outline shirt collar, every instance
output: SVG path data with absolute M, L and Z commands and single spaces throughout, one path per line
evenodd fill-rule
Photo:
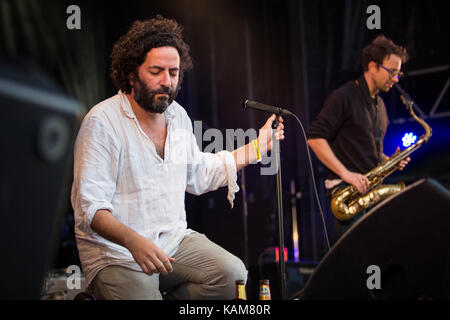
M 126 116 L 130 118 L 130 119 L 134 119 L 136 118 L 135 114 L 127 97 L 126 94 L 120 90 L 119 89 L 118 94 L 121 98 L 121 105 L 122 109 Z M 175 117 L 175 113 L 173 105 L 176 104 L 174 100 L 168 107 L 164 113 L 166 119 L 171 120 Z
M 135 118 L 135 115 L 133 111 L 130 103 L 125 93 L 124 93 L 120 90 L 119 89 L 118 94 L 121 98 L 121 107 L 126 116 L 132 119 Z
M 166 119 L 171 120 L 175 117 L 175 110 L 174 106 L 175 102 L 174 100 L 167 108 L 164 113 L 166 118 Z

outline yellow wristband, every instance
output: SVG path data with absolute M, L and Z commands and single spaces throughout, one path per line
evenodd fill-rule
M 251 141 L 251 143 L 253 147 L 256 157 L 256 160 L 258 163 L 261 162 L 261 157 L 260 153 L 259 146 L 257 139 L 255 139 Z

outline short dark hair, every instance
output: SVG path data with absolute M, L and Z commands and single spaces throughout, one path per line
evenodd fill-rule
M 387 38 L 383 35 L 379 35 L 369 44 L 363 49 L 362 54 L 362 66 L 364 72 L 368 70 L 368 65 L 372 60 L 378 64 L 382 64 L 383 60 L 388 57 L 392 54 L 398 55 L 401 59 L 404 64 L 407 60 L 407 53 L 406 48 L 397 45 L 391 40 Z
M 111 56 L 111 78 L 115 86 L 125 93 L 131 93 L 130 76 L 131 73 L 136 75 L 138 67 L 145 61 L 147 53 L 152 49 L 167 46 L 176 48 L 180 56 L 179 86 L 181 84 L 184 76 L 184 72 L 190 70 L 193 65 L 189 52 L 190 48 L 184 41 L 182 35 L 183 27 L 174 20 L 165 18 L 158 14 L 155 18 L 143 21 L 135 21 L 128 32 L 124 35 L 114 44 Z

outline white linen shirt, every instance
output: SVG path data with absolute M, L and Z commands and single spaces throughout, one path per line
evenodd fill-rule
M 154 144 L 141 128 L 126 95 L 119 90 L 118 94 L 94 106 L 84 118 L 77 137 L 74 150 L 74 178 L 72 187 L 71 198 L 75 219 L 75 233 L 81 262 L 87 286 L 101 269 L 109 265 L 119 265 L 140 271 L 140 267 L 126 248 L 105 239 L 91 229 L 91 222 L 96 212 L 101 209 L 108 210 L 120 222 L 149 239 L 170 256 L 174 254 L 184 236 L 194 231 L 187 228 L 185 205 L 185 192 L 200 194 L 228 185 L 228 199 L 233 206 L 234 193 L 238 191 L 236 165 L 232 154 L 226 150 L 215 154 L 201 152 L 197 145 L 190 119 L 184 109 L 174 101 L 164 112 L 168 129 L 163 160 L 157 153 Z

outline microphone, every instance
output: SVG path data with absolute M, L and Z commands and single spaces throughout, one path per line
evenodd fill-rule
M 255 101 L 249 100 L 244 100 L 242 104 L 243 108 L 247 108 L 266 112 L 273 114 L 282 115 L 280 116 L 288 115 L 293 116 L 294 114 L 288 110 L 277 107 L 264 104 Z

